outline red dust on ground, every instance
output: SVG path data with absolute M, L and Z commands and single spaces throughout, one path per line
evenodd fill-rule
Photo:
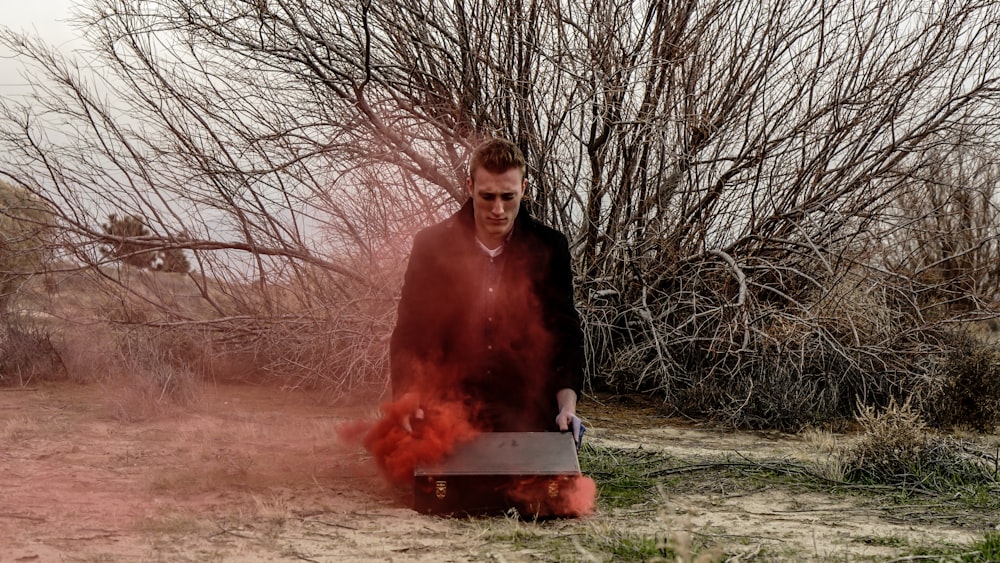
M 928 507 L 926 520 L 907 516 L 914 506 L 876 508 L 847 496 L 735 483 L 735 489 L 693 473 L 662 489 L 662 502 L 619 509 L 600 508 L 588 518 L 522 521 L 505 518 L 444 518 L 417 513 L 377 472 L 373 457 L 360 446 L 347 446 L 338 441 L 337 430 L 347 421 L 371 420 L 380 415 L 374 404 L 348 407 L 324 404 L 308 392 L 230 385 L 204 388 L 195 404 L 160 411 L 146 418 L 121 417 L 123 394 L 111 386 L 58 384 L 0 392 L 0 561 L 363 561 L 436 562 L 440 561 L 611 560 L 615 541 L 683 537 L 707 539 L 735 559 L 804 560 L 888 560 L 921 545 L 965 545 L 982 534 L 957 517 L 943 522 Z M 602 448 L 647 448 L 684 459 L 738 453 L 742 459 L 812 459 L 820 451 L 804 438 L 702 430 L 639 408 L 602 404 L 592 397 L 581 404 L 581 414 L 589 424 L 588 441 Z
M 526 478 L 508 491 L 508 495 L 519 505 L 528 507 L 528 515 L 540 516 L 575 517 L 587 516 L 594 513 L 596 501 L 597 489 L 596 484 L 591 478 L 582 475 L 573 477 L 563 476 L 554 480 L 550 478 Z

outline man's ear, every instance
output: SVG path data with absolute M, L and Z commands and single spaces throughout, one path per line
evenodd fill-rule
M 473 181 L 471 176 L 469 176 L 466 180 L 466 189 L 469 196 L 470 197 L 472 197 L 474 193 L 474 186 Z

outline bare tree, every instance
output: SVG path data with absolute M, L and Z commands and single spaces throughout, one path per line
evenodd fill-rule
M 911 301 L 914 315 L 925 320 L 948 318 L 955 314 L 975 315 L 993 306 L 1000 287 L 1000 266 L 997 261 L 1000 232 L 997 191 L 1000 186 L 1000 173 L 992 148 L 957 144 L 938 148 L 936 159 L 928 158 L 928 163 L 913 180 L 911 189 L 900 193 L 895 208 L 898 218 L 891 223 L 895 228 L 885 236 L 888 242 L 883 257 L 883 268 L 912 281 L 918 289 Z
M 384 377 L 381 339 L 391 326 L 393 300 L 410 234 L 461 203 L 467 154 L 485 136 L 514 138 L 528 156 L 533 211 L 573 237 L 592 373 L 598 383 L 656 391 L 683 412 L 719 414 L 736 424 L 795 424 L 806 411 L 821 417 L 851 410 L 856 396 L 876 401 L 904 392 L 932 368 L 911 360 L 914 348 L 946 349 L 942 315 L 931 323 L 907 306 L 927 282 L 888 245 L 922 219 L 898 213 L 926 184 L 929 169 L 954 174 L 940 147 L 990 146 L 996 136 L 998 6 L 975 0 L 876 2 L 861 6 L 846 0 L 597 2 L 517 1 L 341 3 L 294 0 L 96 0 L 81 15 L 103 75 L 88 74 L 35 41 L 4 31 L 0 40 L 38 65 L 38 94 L 27 102 L 0 101 L 0 172 L 51 203 L 81 262 L 101 263 L 93 249 L 110 242 L 96 219 L 117 212 L 148 217 L 150 234 L 129 242 L 191 251 L 196 267 L 191 277 L 209 299 L 209 278 L 223 287 L 215 324 L 256 348 L 297 349 L 283 366 L 338 385 L 348 370 Z M 323 350 L 352 350 L 350 364 L 322 364 Z M 68 135 L 56 140 L 49 127 L 69 124 Z M 994 235 L 969 230 L 971 246 Z
M 47 258 L 52 254 L 54 233 L 52 227 L 54 211 L 27 190 L 0 181 L 0 311 L 6 318 L 15 313 L 10 309 L 15 297 L 30 280 L 31 276 L 45 272 Z

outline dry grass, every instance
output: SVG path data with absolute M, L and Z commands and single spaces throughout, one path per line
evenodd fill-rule
M 125 372 L 117 346 L 114 333 L 110 326 L 104 323 L 72 324 L 67 323 L 57 332 L 54 343 L 70 380 L 81 383 L 105 383 L 121 377 Z
M 837 434 L 820 428 L 810 427 L 799 433 L 799 437 L 808 449 L 823 454 L 831 454 L 841 450 L 842 435 Z
M 293 516 L 292 508 L 287 499 L 277 494 L 270 494 L 262 496 L 255 495 L 251 496 L 254 509 L 252 514 L 257 518 L 263 519 L 274 525 L 280 525 Z
M 493 544 L 498 543 L 512 544 L 523 553 L 532 553 L 543 559 L 552 554 L 561 554 L 560 560 L 593 561 L 623 561 L 709 563 L 726 559 L 721 549 L 709 546 L 699 539 L 692 523 L 683 515 L 674 514 L 670 508 L 671 504 L 661 488 L 655 508 L 642 519 L 647 523 L 657 523 L 653 527 L 641 525 L 624 515 L 620 517 L 608 515 L 602 518 L 585 521 L 584 530 L 569 537 L 562 536 L 560 523 L 526 521 L 515 513 L 499 518 L 469 519 L 469 533 L 477 543 Z
M 145 519 L 138 524 L 137 528 L 143 531 L 154 534 L 181 536 L 186 536 L 203 531 L 210 528 L 212 524 L 207 522 L 205 518 L 189 514 L 175 513 L 171 513 Z
M 41 432 L 41 427 L 39 423 L 36 419 L 26 416 L 18 416 L 4 420 L 2 426 L 0 426 L 0 442 L 15 444 L 27 439 L 34 437 L 39 436 Z
M 73 379 L 104 381 L 106 372 L 132 371 L 136 361 L 144 368 L 167 361 L 207 381 L 238 381 L 317 389 L 331 399 L 345 398 L 361 389 L 375 393 L 383 391 L 386 382 L 387 340 L 394 312 L 392 296 L 358 287 L 356 299 L 322 285 L 320 276 L 260 286 L 167 273 L 145 271 L 127 267 L 105 267 L 60 274 L 51 285 L 54 291 L 38 286 L 24 298 L 34 309 L 51 312 L 58 320 L 58 331 L 67 333 L 60 342 Z M 82 347 L 75 341 L 80 333 L 84 334 Z M 155 381 L 163 382 L 162 374 L 153 374 Z M 91 350 L 97 339 L 99 350 Z
M 109 394 L 113 397 L 115 418 L 123 422 L 134 422 L 160 416 L 171 412 L 175 407 L 193 404 L 199 399 L 202 383 L 189 372 L 169 366 L 162 366 L 149 370 L 137 368 L 115 381 L 108 382 Z
M 272 516 L 286 512 L 268 493 L 275 483 L 311 488 L 337 465 L 353 467 L 357 453 L 352 445 L 342 445 L 337 442 L 337 430 L 341 420 L 330 418 L 296 418 L 291 422 L 261 413 L 247 413 L 248 405 L 232 405 L 240 414 L 222 411 L 211 414 L 225 419 L 225 424 L 206 425 L 197 421 L 177 426 L 168 441 L 176 450 L 175 461 L 178 467 L 166 468 L 151 481 L 150 488 L 179 497 L 196 496 L 236 487 L 255 495 L 252 513 L 267 512 Z
M 920 414 L 909 402 L 900 403 L 892 402 L 886 409 L 878 410 L 869 406 L 859 406 L 858 421 L 864 431 L 857 441 L 842 453 L 846 479 L 857 482 L 894 485 L 910 490 L 936 491 L 977 484 L 996 485 L 998 477 L 988 458 L 955 438 L 936 434 L 930 430 Z
M 33 316 L 19 313 L 6 312 L 0 322 L 0 386 L 26 386 L 44 379 L 58 379 L 64 372 L 64 368 L 49 331 L 43 323 L 37 321 Z
M 1000 426 L 1000 350 L 991 342 L 968 336 L 960 342 L 959 346 L 945 357 L 929 390 L 924 392 L 921 410 L 926 413 L 929 422 L 938 427 L 957 427 L 982 432 L 992 432 Z
M 799 434 L 805 446 L 805 448 L 810 454 L 813 471 L 816 476 L 831 482 L 843 482 L 846 477 L 846 469 L 842 454 L 844 450 L 843 437 L 825 430 L 810 428 Z
M 880 411 L 870 406 L 859 405 L 858 421 L 863 429 L 863 433 L 857 442 L 843 453 L 848 477 L 858 481 L 877 483 L 897 483 L 911 481 L 933 461 L 929 456 L 933 448 L 934 441 L 920 415 L 909 402 L 898 404 L 894 401 L 885 409 Z
M 46 522 L 16 521 L 20 540 L 64 546 L 66 558 L 102 549 L 116 560 L 286 560 L 300 553 L 303 560 L 487 560 L 621 561 L 820 560 L 832 553 L 855 555 L 872 552 L 841 533 L 846 527 L 863 526 L 865 538 L 926 537 L 909 545 L 922 545 L 952 534 L 952 525 L 939 530 L 907 513 L 891 520 L 873 521 L 869 495 L 826 494 L 828 486 L 785 462 L 787 450 L 757 435 L 708 432 L 691 435 L 689 426 L 669 435 L 626 438 L 638 425 L 619 421 L 593 430 L 593 439 L 626 439 L 634 457 L 617 447 L 597 450 L 607 474 L 595 475 L 604 490 L 644 483 L 647 497 L 625 505 L 604 497 L 597 513 L 583 519 L 531 521 L 513 518 L 445 519 L 416 514 L 378 482 L 370 458 L 356 448 L 336 445 L 338 424 L 372 414 L 365 409 L 332 408 L 315 403 L 312 395 L 241 386 L 206 387 L 200 402 L 156 419 L 126 423 L 110 421 L 107 397 L 98 387 L 61 384 L 39 392 L 0 392 L 17 414 L 0 434 L 20 437 L 4 460 L 16 513 L 37 516 Z M 657 452 L 678 447 L 705 463 L 666 466 L 639 452 Z M 746 446 L 762 456 L 701 458 L 703 446 L 721 453 Z M 817 526 L 816 517 L 832 509 L 838 518 L 832 526 Z M 828 453 L 832 437 L 816 432 L 817 452 Z M 878 550 L 882 561 L 903 552 L 901 546 Z M 94 535 L 93 528 L 113 530 L 116 534 L 105 541 Z M 988 512 L 964 527 L 970 530 L 994 515 Z M 647 421 L 667 427 L 673 423 L 651 415 Z M 939 515 L 941 505 L 935 502 L 925 513 Z M 147 551 L 127 551 L 137 540 Z M 36 486 L 39 475 L 47 475 L 44 489 Z M 616 470 L 634 475 L 625 479 L 609 473 Z M 77 517 L 83 506 L 92 517 Z M 64 537 L 81 538 L 67 546 Z

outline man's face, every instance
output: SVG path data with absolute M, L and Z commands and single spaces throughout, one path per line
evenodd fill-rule
M 489 248 L 495 248 L 502 244 L 506 236 L 513 227 L 527 183 L 523 178 L 519 168 L 515 167 L 498 174 L 482 168 L 477 169 L 467 181 L 467 187 L 473 202 L 477 238 Z

